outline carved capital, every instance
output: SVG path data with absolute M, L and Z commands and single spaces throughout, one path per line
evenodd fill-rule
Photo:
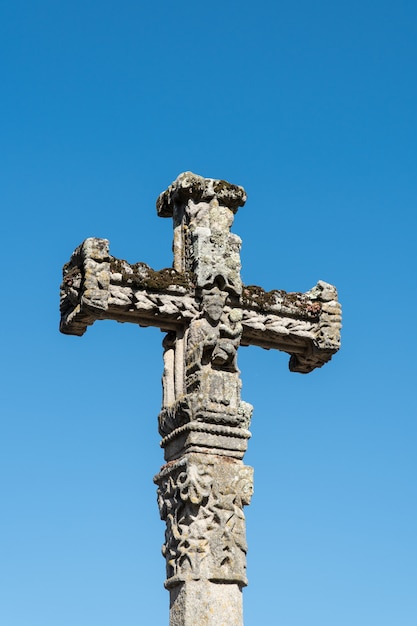
M 179 583 L 191 580 L 205 580 L 227 583 L 236 583 L 243 587 L 247 584 L 246 573 L 246 536 L 243 506 L 249 504 L 253 491 L 253 469 L 239 461 L 213 455 L 199 454 L 190 454 L 174 462 L 168 463 L 154 479 L 158 487 L 158 502 L 161 518 L 166 521 L 165 542 L 162 551 L 166 559 L 167 573 L 166 588 L 172 587 Z
M 167 190 L 160 195 L 157 201 L 157 212 L 160 217 L 172 217 L 174 210 L 178 205 L 185 204 L 191 199 L 196 203 L 201 202 L 210 202 L 214 197 L 222 205 L 230 208 L 235 214 L 239 207 L 244 205 L 247 198 L 245 190 L 241 187 L 227 182 L 228 181 L 207 178 L 188 172 L 184 172 L 169 186 Z

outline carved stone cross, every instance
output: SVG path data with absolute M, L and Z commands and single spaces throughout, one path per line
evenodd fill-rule
M 253 470 L 242 462 L 247 445 L 252 407 L 240 398 L 241 382 L 237 365 L 238 345 L 254 345 L 286 351 L 290 356 L 291 371 L 307 373 L 327 362 L 340 346 L 341 311 L 335 287 L 321 281 L 307 293 L 266 292 L 259 287 L 242 285 L 240 274 L 240 238 L 230 232 L 235 212 L 247 201 L 244 188 L 185 172 L 157 199 L 158 216 L 174 218 L 173 268 L 154 271 L 143 263 L 131 265 L 110 255 L 107 239 L 90 238 L 78 247 L 64 268 L 61 290 L 61 332 L 81 336 L 96 319 L 110 319 L 147 326 L 156 326 L 166 333 L 164 340 L 163 401 L 158 420 L 166 464 L 154 479 L 158 487 L 158 501 L 161 517 L 166 523 L 164 553 L 167 575 L 165 586 L 170 592 L 170 626 L 239 626 L 243 625 L 241 589 L 247 584 L 244 505 L 249 504 L 253 489 Z

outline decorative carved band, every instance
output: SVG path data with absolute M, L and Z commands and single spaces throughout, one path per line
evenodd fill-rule
M 167 588 L 188 580 L 207 580 L 226 583 L 236 583 L 243 587 L 247 584 L 246 573 L 246 557 L 247 547 L 243 506 L 249 504 L 253 491 L 253 469 L 236 460 L 212 455 L 191 454 L 177 461 L 167 464 L 154 479 L 158 487 L 158 502 L 161 518 L 166 521 L 166 534 L 162 552 L 166 559 L 167 579 L 165 584 Z
M 173 431 L 162 440 L 160 446 L 164 447 L 171 441 L 180 435 L 191 431 L 221 435 L 226 435 L 230 437 L 234 437 L 244 439 L 248 439 L 252 436 L 249 430 L 238 427 L 236 428 L 232 427 L 199 422 L 194 421 L 180 427 Z

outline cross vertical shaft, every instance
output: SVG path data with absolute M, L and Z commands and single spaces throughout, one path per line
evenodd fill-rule
M 241 589 L 246 583 L 246 545 L 243 506 L 249 503 L 252 492 L 252 469 L 243 465 L 242 458 L 248 444 L 251 407 L 240 399 L 241 383 L 237 366 L 237 351 L 243 331 L 240 301 L 242 290 L 240 275 L 240 238 L 230 232 L 234 214 L 246 198 L 243 189 L 226 183 L 184 174 L 157 200 L 158 215 L 174 218 L 174 269 L 192 276 L 198 313 L 188 326 L 165 338 L 163 389 L 163 408 L 159 417 L 159 426 L 167 464 L 156 477 L 160 512 L 167 525 L 165 544 L 163 550 L 167 565 L 166 587 L 170 590 L 170 626 L 189 626 L 199 624 L 238 626 L 243 623 Z

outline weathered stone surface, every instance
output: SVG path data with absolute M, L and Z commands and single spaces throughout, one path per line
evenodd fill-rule
M 285 351 L 290 355 L 290 370 L 306 374 L 327 362 L 340 346 L 341 311 L 335 287 L 321 281 L 307 293 L 266 292 L 260 287 L 242 285 L 240 274 L 240 237 L 230 232 L 236 210 L 247 201 L 243 188 L 221 181 L 203 178 L 188 172 L 179 177 L 157 200 L 157 212 L 162 217 L 172 217 L 174 229 L 174 267 L 156 271 L 142 263 L 131 264 L 110 256 L 108 240 L 91 238 L 78 247 L 64 268 L 61 289 L 61 332 L 80 336 L 98 318 L 158 327 L 166 333 L 163 343 L 162 405 L 158 420 L 166 464 L 154 479 L 158 487 L 158 501 L 161 517 L 166 523 L 164 553 L 167 573 L 166 585 L 171 595 L 170 626 L 243 626 L 241 588 L 246 585 L 246 547 L 244 506 L 249 504 L 253 489 L 253 470 L 241 462 L 247 447 L 252 406 L 241 399 L 241 383 L 236 354 L 240 345 L 252 345 Z
M 155 478 L 158 488 L 158 502 L 162 519 L 167 522 L 166 540 L 163 549 L 167 565 L 167 576 L 166 587 L 169 588 L 188 580 L 208 580 L 218 582 L 236 583 L 242 586 L 247 585 L 246 572 L 246 545 L 243 506 L 249 504 L 253 490 L 253 469 L 236 460 L 208 454 L 193 453 L 186 455 L 174 462 L 167 464 Z
M 247 199 L 245 191 L 242 187 L 234 185 L 226 181 L 207 178 L 202 177 L 191 172 L 186 172 L 179 175 L 177 179 L 171 184 L 167 190 L 160 195 L 157 201 L 157 212 L 160 217 L 171 217 L 191 200 L 195 203 L 200 202 L 210 203 L 214 199 L 220 204 L 229 208 L 235 213 L 239 207 L 244 205 Z
M 180 274 L 171 268 L 155 271 L 142 262 L 131 266 L 125 261 L 116 259 L 109 254 L 109 242 L 104 239 L 91 238 L 84 241 L 74 252 L 70 260 L 63 268 L 63 281 L 61 285 L 61 318 L 60 331 L 66 334 L 83 335 L 89 325 L 100 319 L 112 319 L 122 322 L 132 322 L 144 326 L 157 326 L 166 331 L 188 322 L 196 316 L 198 309 L 195 302 L 195 290 L 190 278 L 186 273 Z
M 108 240 L 91 238 L 86 240 L 73 254 L 69 263 L 64 266 L 61 290 L 61 332 L 74 335 L 83 335 L 89 325 L 100 319 L 112 319 L 122 322 L 130 322 L 145 326 L 156 326 L 165 331 L 176 330 L 191 322 L 202 310 L 196 299 L 196 289 L 192 274 L 182 274 L 172 269 L 165 269 L 157 272 L 143 264 L 130 265 L 125 261 L 120 261 L 109 255 Z M 241 309 L 241 345 L 256 345 L 268 349 L 278 349 L 294 356 L 290 366 L 295 371 L 306 373 L 325 364 L 340 347 L 341 309 L 335 288 L 320 280 L 316 287 L 305 293 L 289 293 L 282 291 L 264 292 L 260 287 L 242 286 L 242 297 L 236 302 L 226 291 L 226 300 L 222 315 L 226 319 L 231 313 L 232 307 Z M 233 323 L 237 328 L 238 322 L 236 318 Z
M 203 580 L 191 580 L 177 586 L 170 591 L 170 626 L 184 626 L 184 624 L 195 626 L 242 626 L 243 622 L 242 591 L 238 584 L 221 584 Z

